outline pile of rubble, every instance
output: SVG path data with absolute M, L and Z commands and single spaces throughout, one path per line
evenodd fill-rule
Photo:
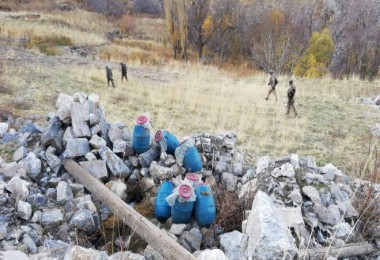
M 365 97 L 359 98 L 359 101 L 364 104 L 369 105 L 377 109 L 379 109 L 380 107 L 380 95 L 379 95 L 375 97 Z
M 85 256 L 94 259 L 107 259 L 105 251 L 96 251 L 104 245 L 96 245 L 91 237 L 98 233 L 103 221 L 113 216 L 111 211 L 71 177 L 62 166 L 65 159 L 72 158 L 119 197 L 132 206 L 138 205 L 143 199 L 153 205 L 161 181 L 170 179 L 176 184 L 185 177 L 186 170 L 178 164 L 172 155 L 161 156 L 160 148 L 152 142 L 151 149 L 139 155 L 135 154 L 132 144 L 132 130 L 123 122 L 107 123 L 103 109 L 99 107 L 99 96 L 92 94 L 76 93 L 72 96 L 60 94 L 56 103 L 57 112 L 49 114 L 48 127 L 42 128 L 32 122 L 28 122 L 17 131 L 8 128 L 7 123 L 0 123 L 0 135 L 2 143 L 13 142 L 18 146 L 13 155 L 13 162 L 0 161 L 0 250 L 10 254 L 10 250 L 18 250 L 27 254 L 32 259 L 49 258 L 68 259 Z M 357 190 L 365 194 L 371 186 L 371 200 L 379 199 L 380 187 L 358 180 L 351 182 L 347 176 L 331 164 L 318 168 L 313 157 L 301 157 L 295 154 L 282 158 L 263 157 L 258 160 L 256 167 L 250 166 L 245 157 L 237 148 L 237 136 L 232 133 L 225 133 L 214 136 L 207 134 L 193 136 L 196 147 L 201 154 L 203 162 L 203 171 L 196 173 L 217 192 L 235 193 L 240 200 L 249 202 L 242 226 L 231 232 L 225 232 L 222 225 L 201 228 L 196 221 L 186 224 L 172 224 L 170 218 L 166 223 L 150 220 L 201 260 L 209 251 L 228 259 L 291 259 L 296 257 L 302 249 L 332 246 L 338 247 L 351 242 L 363 241 L 361 224 L 357 210 L 352 205 L 351 200 Z M 119 259 L 123 256 L 133 259 L 165 259 L 150 245 L 139 251 L 118 253 L 108 259 Z M 78 246 L 78 233 L 84 234 L 88 241 L 96 249 L 87 249 Z M 132 241 L 136 236 L 119 237 L 114 243 L 120 245 L 124 241 Z M 373 241 L 378 244 L 373 246 L 375 251 L 380 249 L 380 231 Z M 253 201 L 252 193 L 258 191 Z M 217 208 L 217 217 L 222 210 Z

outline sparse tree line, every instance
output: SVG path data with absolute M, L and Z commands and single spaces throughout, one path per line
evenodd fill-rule
M 272 69 L 279 73 L 294 73 L 299 76 L 312 77 L 320 77 L 328 73 L 337 78 L 350 77 L 354 75 L 359 75 L 361 79 L 374 80 L 378 74 L 380 63 L 380 0 L 282 0 L 278 1 L 264 0 L 247 1 L 235 0 L 163 0 L 164 17 L 167 30 L 167 38 L 173 51 L 173 57 L 187 59 L 189 47 L 196 52 L 199 60 L 209 56 L 221 64 L 228 60 L 238 65 L 240 56 L 253 60 L 257 68 L 267 71 Z

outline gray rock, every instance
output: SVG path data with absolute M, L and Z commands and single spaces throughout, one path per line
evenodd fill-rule
M 23 219 L 28 220 L 31 218 L 32 214 L 32 208 L 30 204 L 21 200 L 19 200 L 17 204 L 17 216 Z
M 64 134 L 65 133 L 61 132 L 62 123 L 60 119 L 58 117 L 54 116 L 49 122 L 49 123 L 47 127 L 43 133 L 41 137 L 41 144 L 46 147 L 50 145 L 57 148 L 60 152 L 63 148 L 63 138 Z
M 18 177 L 14 177 L 7 183 L 9 184 L 5 185 L 5 188 L 12 193 L 16 200 L 25 200 L 29 194 L 29 189 L 30 183 L 21 179 Z
M 103 146 L 106 146 L 106 141 L 102 138 L 97 135 L 93 135 L 90 140 L 89 143 L 92 148 L 97 149 L 98 149 Z
M 197 252 L 194 253 L 194 256 L 195 254 L 197 258 L 195 259 L 200 260 L 229 260 L 223 252 L 219 249 L 215 249 L 209 250 L 211 249 L 207 249 L 200 252 L 196 255 Z
M 115 194 L 120 198 L 123 200 L 125 200 L 127 196 L 127 185 L 123 182 L 121 180 L 117 180 L 115 181 L 111 181 L 106 184 L 107 187 Z
M 90 128 L 91 134 L 92 136 L 97 135 L 100 133 L 101 133 L 101 128 L 98 124 Z
M 15 251 L 18 249 L 16 247 L 15 250 L 6 250 L 2 252 L 0 252 L 0 258 L 6 260 L 30 260 L 28 256 L 24 253 L 19 251 Z
M 24 147 L 22 146 L 20 147 L 14 152 L 13 157 L 13 161 L 17 162 L 26 157 L 28 153 L 28 150 Z
M 52 171 L 57 174 L 59 171 L 61 167 L 61 161 L 58 157 L 53 154 L 47 154 L 47 162 Z
M 297 190 L 293 190 L 288 196 L 288 198 L 289 198 L 296 204 L 301 204 L 302 202 L 302 196 L 300 192 L 300 190 L 296 189 Z
M 136 168 L 139 167 L 139 163 L 138 158 L 137 156 L 131 156 L 128 158 L 131 165 Z
M 94 103 L 94 104 L 97 108 L 99 105 L 99 96 L 96 94 L 92 93 L 88 96 L 88 100 Z
M 38 211 L 34 212 L 34 213 L 30 221 L 33 223 L 40 223 L 41 221 L 42 213 L 41 211 Z
M 61 179 L 60 177 L 51 177 L 49 180 L 48 185 L 49 183 L 49 187 L 55 188 L 57 187 L 59 182 Z
M 2 138 L 4 134 L 8 131 L 9 126 L 8 123 L 2 122 L 0 124 L 0 138 Z
M 49 188 L 47 189 L 45 194 L 47 199 L 56 200 L 57 194 L 57 192 L 55 188 Z
M 83 156 L 87 153 L 90 152 L 90 149 L 88 140 L 85 138 L 78 138 L 74 139 L 69 139 L 67 140 L 66 149 L 66 157 L 68 158 L 72 158 L 76 157 Z
M 359 215 L 359 214 L 355 208 L 352 205 L 350 201 L 345 201 L 343 202 L 339 202 L 337 203 L 339 210 L 343 215 L 344 213 L 344 218 L 358 217 Z
M 7 235 L 8 231 L 8 223 L 1 223 L 0 226 L 0 241 L 4 239 Z
M 161 153 L 160 147 L 156 146 L 149 149 L 149 150 L 139 155 L 138 158 L 141 166 L 144 167 L 149 167 L 154 160 L 158 159 Z
M 87 98 L 87 94 L 83 92 L 78 92 L 74 93 L 73 97 L 73 101 L 76 102 L 82 103 L 82 104 L 86 102 L 88 97 Z
M 70 127 L 67 127 L 64 133 L 62 140 L 64 146 L 68 145 L 67 144 L 67 140 L 71 139 L 75 139 L 72 129 L 71 125 Z
M 37 194 L 30 195 L 27 199 L 27 202 L 32 205 L 39 207 L 41 207 L 45 205 L 46 203 L 46 196 L 42 195 L 41 193 L 37 193 Z
M 293 167 L 292 164 L 288 163 L 284 164 L 280 167 L 279 168 L 275 168 L 271 174 L 274 178 L 283 177 L 292 178 L 295 176 L 295 172 Z
M 336 238 L 345 240 L 350 234 L 352 229 L 350 225 L 346 222 L 341 222 L 343 223 L 339 223 L 333 227 L 334 233 Z
M 237 231 L 233 231 L 233 232 L 223 234 L 221 237 L 220 242 L 221 248 L 224 252 L 227 257 L 231 260 L 235 260 L 246 259 L 245 253 L 247 246 L 248 240 L 248 236 Z
M 89 111 L 89 120 L 90 126 L 93 126 L 99 123 L 99 117 L 97 112 L 97 108 L 95 104 L 91 101 L 86 101 L 85 106 L 84 104 L 85 108 Z
M 61 210 L 59 209 L 55 209 L 51 210 L 45 210 L 42 212 L 41 219 L 41 224 L 44 226 L 48 226 L 56 224 L 63 220 L 63 215 Z
M 75 197 L 82 196 L 84 195 L 84 186 L 82 184 L 76 183 L 71 183 L 73 184 L 69 184 L 70 188 L 71 188 L 72 192 Z
M 72 122 L 73 132 L 74 137 L 78 138 L 87 137 L 91 137 L 91 132 L 88 124 L 89 118 L 89 112 L 83 104 L 75 102 L 74 101 L 71 105 L 70 110 Z
M 185 174 L 186 170 L 186 169 L 176 163 L 175 165 L 174 163 L 174 165 L 170 167 L 172 169 L 174 177 L 175 176 L 179 176 Z
M 176 164 L 176 161 L 174 157 L 170 154 L 168 154 L 164 162 L 164 166 L 166 167 L 170 167 Z
M 104 146 L 99 149 L 99 153 L 101 157 L 106 163 L 109 169 L 114 176 L 127 178 L 131 175 L 131 171 L 121 158 L 120 158 L 107 147 L 105 146 Z
M 27 253 L 30 254 L 36 254 L 38 252 L 37 247 L 35 243 L 28 234 L 24 234 L 23 236 L 23 240 L 22 243 L 26 246 L 27 250 Z
M 58 97 L 56 102 L 57 114 L 59 118 L 63 121 L 68 122 L 71 120 L 70 113 L 70 107 L 73 102 L 73 98 L 70 96 L 66 94 L 62 93 L 60 93 Z
M 148 245 L 144 251 L 144 254 L 145 260 L 166 260 L 159 252 L 149 245 Z
M 253 197 L 253 195 L 257 189 L 258 188 L 257 179 L 252 179 L 252 180 L 244 184 L 241 188 L 239 194 L 239 199 L 245 197 L 243 196 L 248 196 L 248 198 L 251 194 Z
M 315 158 L 311 156 L 308 156 L 304 157 L 299 157 L 299 164 L 301 168 L 312 169 L 316 168 L 317 167 L 316 164 Z
M 97 209 L 93 202 L 91 200 L 89 201 L 84 201 L 77 203 L 76 208 L 79 210 L 83 209 L 87 209 L 88 210 L 92 212 L 90 213 L 94 213 L 98 210 Z
M 293 228 L 297 229 L 297 227 L 301 225 L 303 226 L 304 224 L 303 218 L 301 210 L 301 207 L 278 207 L 277 209 L 279 218 L 283 225 L 289 228 Z
M 252 204 L 252 209 L 249 215 L 246 230 L 247 235 L 249 236 L 246 254 L 247 257 L 253 257 L 253 259 L 293 259 L 295 256 L 297 251 L 294 239 L 288 230 L 282 223 L 279 218 L 278 211 L 277 211 L 268 195 L 259 190 Z
M 226 187 L 228 191 L 234 191 L 236 187 L 237 183 L 237 177 L 232 174 L 227 172 L 223 172 L 222 175 L 222 182 Z
M 243 172 L 243 168 L 241 163 L 234 163 L 233 166 L 233 170 L 232 170 L 234 175 L 239 176 L 239 177 L 242 176 Z
M 126 126 L 124 123 L 120 122 L 116 122 L 111 124 L 109 129 L 108 136 L 111 142 L 113 143 L 118 140 L 123 138 L 123 129 L 127 127 Z
M 92 161 L 84 161 L 79 163 L 81 167 L 82 167 L 92 175 L 96 178 L 101 180 L 105 180 L 108 178 L 108 174 L 106 164 L 106 162 L 102 160 L 96 160 Z
M 91 152 L 90 152 L 86 154 L 85 157 L 87 161 L 93 161 L 97 160 L 96 156 Z
M 334 205 L 331 205 L 327 208 L 324 206 L 320 204 L 315 204 L 313 208 L 314 211 L 318 219 L 323 223 L 333 226 L 339 223 L 340 222 L 341 214 L 340 214 L 338 206 Z
M 17 164 L 16 162 L 12 162 L 12 163 L 5 164 L 4 163 L 0 169 L 0 175 L 2 175 L 5 181 L 7 181 L 14 177 L 24 177 L 25 179 L 26 175 L 27 177 L 25 168 L 21 165 Z
M 106 140 L 107 144 L 107 146 L 110 146 L 111 144 L 110 140 L 108 136 L 109 129 L 109 125 L 106 121 L 104 115 L 104 111 L 100 108 L 97 109 L 98 113 L 99 121 L 99 125 L 101 129 L 101 136 Z
M 274 165 L 274 163 L 271 159 L 270 156 L 265 156 L 258 159 L 257 164 L 256 172 L 258 175 L 265 171 L 265 170 L 269 168 L 269 167 Z
M 250 168 L 250 169 L 247 170 L 247 171 L 242 178 L 242 184 L 244 184 L 256 177 L 256 174 L 255 170 Z
M 41 162 L 33 152 L 29 152 L 27 156 L 19 162 L 19 165 L 23 166 L 25 169 L 28 175 L 29 175 L 33 178 L 35 178 L 40 174 L 41 170 Z
M 172 224 L 169 232 L 177 236 L 179 236 L 183 233 L 187 226 L 186 224 Z
M 78 210 L 74 213 L 69 222 L 70 227 L 75 228 L 86 231 L 87 232 L 91 232 L 95 231 L 96 225 L 95 227 L 94 219 L 93 219 L 91 211 L 87 209 L 80 209 L 82 210 Z
M 68 201 L 72 199 L 73 199 L 73 195 L 72 191 L 70 187 L 67 183 L 63 181 L 59 181 L 57 188 L 57 202 L 62 205 L 66 203 Z
M 104 251 L 98 251 L 94 249 L 81 247 L 79 246 L 71 246 L 66 252 L 63 260 L 77 260 L 81 259 L 85 260 L 86 259 L 91 260 L 89 259 L 98 260 L 104 260 L 108 259 L 107 253 Z
M 149 172 L 154 180 L 164 180 L 171 179 L 173 176 L 173 172 L 171 168 L 166 168 L 168 167 L 161 166 L 155 161 L 154 161 L 150 164 L 149 171 Z
M 379 95 L 375 97 L 374 101 L 376 105 L 380 106 L 380 95 Z
M 190 231 L 186 231 L 181 235 L 179 239 L 179 243 L 188 250 L 188 251 L 192 253 L 196 251 L 200 250 L 200 246 L 202 241 L 202 236 L 198 228 L 192 228 Z
M 302 192 L 308 197 L 309 197 L 314 204 L 321 204 L 321 199 L 318 190 L 312 186 L 305 186 L 302 188 Z
M 112 255 L 107 259 L 109 260 L 145 260 L 145 257 L 139 254 L 132 253 L 131 251 L 122 251 L 124 252 L 119 252 Z
M 344 174 L 332 164 L 331 163 L 326 165 L 325 166 L 320 168 L 320 172 L 323 174 L 325 179 L 333 181 L 334 180 L 336 176 L 341 176 Z
M 220 174 L 227 171 L 231 171 L 231 166 L 230 164 L 231 160 L 231 156 L 223 155 L 222 155 L 219 160 L 215 168 L 215 173 Z
M 113 152 L 118 153 L 124 153 L 122 152 L 126 151 L 127 147 L 127 142 L 121 139 L 119 139 L 114 142 L 113 143 Z

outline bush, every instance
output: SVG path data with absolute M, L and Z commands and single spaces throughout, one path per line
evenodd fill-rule
M 73 43 L 71 39 L 65 36 L 49 36 L 45 37 L 35 36 L 28 40 L 29 41 L 27 45 L 28 48 L 32 48 L 35 46 L 43 53 L 50 56 L 54 56 L 59 55 L 59 54 L 58 50 L 54 47 L 61 46 L 69 46 L 73 45 Z
M 135 22 L 133 18 L 129 15 L 125 14 L 117 21 L 117 24 L 121 33 L 125 34 L 129 34 L 134 30 L 135 26 Z
M 84 0 L 84 6 L 91 11 L 111 16 L 120 16 L 124 13 L 126 8 L 125 8 L 122 0 Z
M 161 1 L 155 0 L 134 0 L 133 2 L 132 9 L 134 13 L 143 13 L 153 15 L 161 15 L 162 13 L 162 8 Z
M 332 39 L 330 31 L 326 29 L 321 32 L 322 33 L 314 32 L 310 40 L 309 46 L 304 56 L 300 60 L 295 67 L 293 72 L 298 76 L 312 78 L 319 78 L 326 74 L 328 70 L 327 67 L 330 62 L 332 58 L 332 55 L 335 50 L 335 45 Z

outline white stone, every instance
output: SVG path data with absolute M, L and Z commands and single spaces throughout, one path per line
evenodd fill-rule
M 246 232 L 249 235 L 246 256 L 251 257 L 254 259 L 262 260 L 271 259 L 292 259 L 296 254 L 297 250 L 295 246 L 295 242 L 289 230 L 284 226 L 280 220 L 278 211 L 274 206 L 272 200 L 263 191 L 258 191 L 254 201 L 253 201 L 251 213 L 249 215 Z

